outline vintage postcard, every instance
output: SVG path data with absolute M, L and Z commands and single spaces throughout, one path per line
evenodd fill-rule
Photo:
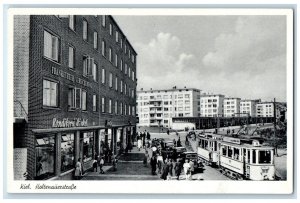
M 8 12 L 8 89 L 7 164 L 7 188 L 10 193 L 126 193 L 145 194 L 149 193 L 206 194 L 291 194 L 293 190 L 294 173 L 293 94 L 293 9 L 285 9 L 110 9 L 106 8 L 82 9 L 40 9 L 10 8 Z

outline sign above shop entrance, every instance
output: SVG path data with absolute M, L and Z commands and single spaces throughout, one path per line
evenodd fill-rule
M 55 128 L 62 128 L 79 127 L 87 127 L 88 125 L 88 119 L 75 118 L 71 119 L 67 118 L 64 118 L 60 120 L 56 118 L 53 118 L 52 127 Z

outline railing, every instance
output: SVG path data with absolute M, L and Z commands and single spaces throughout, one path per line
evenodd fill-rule
M 28 115 L 24 107 L 20 101 L 18 100 L 14 100 L 14 117 L 23 118 L 27 121 L 28 119 Z

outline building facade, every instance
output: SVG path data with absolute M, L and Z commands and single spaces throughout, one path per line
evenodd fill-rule
M 224 113 L 224 97 L 226 96 L 219 94 L 209 95 L 203 94 L 200 99 L 201 109 L 201 117 L 223 117 Z
M 241 116 L 245 116 L 256 117 L 256 108 L 257 102 L 258 104 L 261 100 L 259 99 L 257 100 L 241 100 L 240 105 L 240 114 Z
M 198 116 L 200 112 L 200 90 L 191 88 L 178 89 L 174 87 L 173 89 L 157 90 L 137 91 L 137 114 L 139 118 L 139 126 L 163 126 L 168 128 L 172 127 L 172 117 L 181 117 Z
M 110 151 L 114 154 L 120 153 L 131 141 L 132 134 L 134 134 L 136 121 L 135 113 L 136 103 L 136 58 L 137 54 L 112 16 L 99 16 L 95 15 L 79 16 L 65 15 L 61 16 L 49 15 L 34 15 L 30 16 L 14 16 L 14 115 L 15 119 L 14 128 L 14 148 L 23 149 L 27 151 L 26 165 L 27 179 L 70 179 L 76 162 L 80 157 L 84 170 L 90 169 L 95 156 L 101 154 L 105 155 Z
M 239 117 L 240 115 L 240 103 L 241 99 L 239 98 L 224 98 L 224 105 L 223 103 L 224 107 L 224 117 Z
M 257 117 L 274 117 L 274 111 L 276 114 L 276 118 L 278 119 L 280 118 L 282 113 L 281 112 L 282 107 L 281 103 L 273 102 L 260 102 L 256 104 L 256 113 Z M 286 112 L 286 109 L 283 111 Z M 275 108 L 274 106 L 275 104 Z

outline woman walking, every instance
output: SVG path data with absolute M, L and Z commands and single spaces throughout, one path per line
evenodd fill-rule
M 82 175 L 82 169 L 81 158 L 78 158 L 78 160 L 75 166 L 75 172 L 74 177 L 75 175 L 75 180 L 79 180 Z

